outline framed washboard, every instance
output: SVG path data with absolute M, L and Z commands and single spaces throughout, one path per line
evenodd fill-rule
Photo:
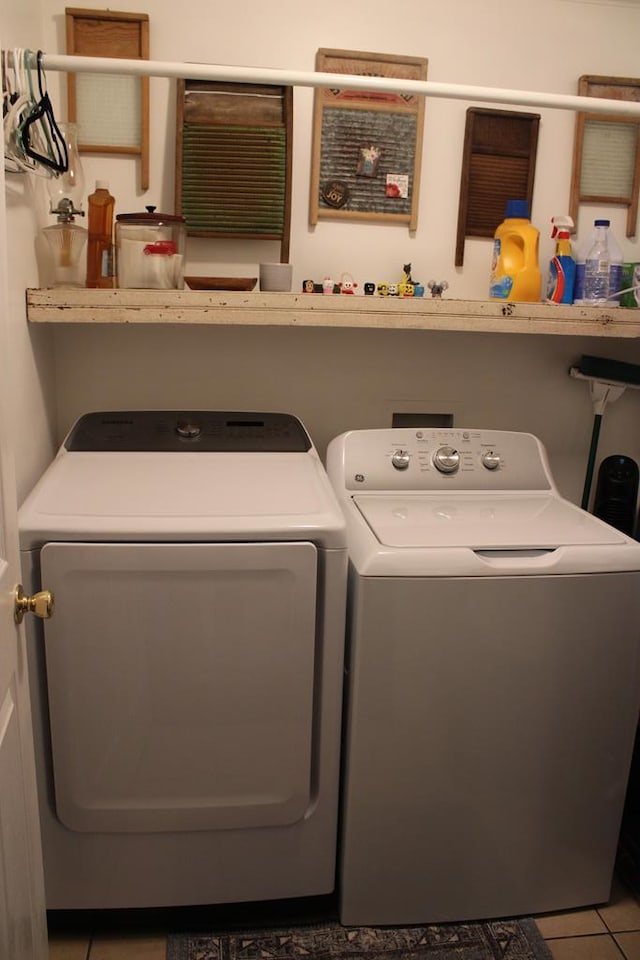
M 280 262 L 288 262 L 290 239 L 293 102 L 293 87 L 184 79 L 178 82 L 177 97 L 175 209 L 184 215 L 188 236 L 214 238 L 280 240 Z
M 480 108 L 469 108 L 466 113 L 455 259 L 455 266 L 463 266 L 465 237 L 491 238 L 504 216 L 507 201 L 511 199 L 525 199 L 532 203 L 540 116 L 536 114 Z
M 424 123 L 424 96 L 349 89 L 347 78 L 344 88 L 317 88 L 315 92 L 309 218 L 311 226 L 323 219 L 405 223 L 413 232 L 417 227 L 420 172 Z M 428 59 L 322 48 L 316 54 L 316 70 L 320 72 L 420 80 L 427 80 Z
M 140 188 L 147 191 L 149 185 L 149 78 L 88 73 L 67 73 L 68 119 L 78 124 L 78 144 L 80 152 L 91 153 L 135 155 L 140 156 Z M 132 59 L 149 59 L 149 16 L 145 14 L 78 8 L 65 8 L 66 46 L 68 55 Z
M 640 120 L 633 117 L 597 114 L 586 111 L 576 114 L 573 161 L 570 193 L 569 212 L 576 224 L 580 203 L 627 206 L 626 237 L 636 236 L 640 182 Z M 640 79 L 585 75 L 580 77 L 578 91 L 580 95 L 609 99 L 640 101 Z

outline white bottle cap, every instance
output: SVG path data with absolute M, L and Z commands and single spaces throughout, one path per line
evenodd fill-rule
M 101 180 L 97 180 L 95 183 L 95 189 L 109 189 L 109 182 L 107 181 Z

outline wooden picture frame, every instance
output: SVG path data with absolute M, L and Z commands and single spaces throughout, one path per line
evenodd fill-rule
M 344 88 L 315 88 L 309 219 L 311 226 L 321 220 L 348 220 L 387 223 L 405 223 L 412 232 L 417 229 L 420 172 L 424 126 L 424 96 L 350 89 L 346 79 Z M 316 70 L 320 72 L 420 80 L 427 80 L 428 59 L 422 58 L 322 48 L 316 53 Z
M 147 191 L 149 185 L 149 78 L 69 72 L 67 76 L 68 120 L 78 124 L 78 145 L 80 153 L 122 154 L 140 157 L 140 188 Z M 65 8 L 67 54 L 72 55 L 132 59 L 149 59 L 149 16 L 145 14 L 78 8 Z
M 576 224 L 581 203 L 627 206 L 626 236 L 630 238 L 636 236 L 640 185 L 640 121 L 634 117 L 596 114 L 585 111 L 576 114 L 573 160 L 570 191 L 569 213 Z M 590 75 L 583 75 L 579 80 L 578 91 L 580 95 L 609 99 L 640 101 L 640 79 Z

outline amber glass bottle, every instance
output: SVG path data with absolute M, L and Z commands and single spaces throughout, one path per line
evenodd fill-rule
M 94 288 L 110 288 L 114 286 L 113 267 L 113 226 L 115 202 L 114 198 L 109 191 L 109 184 L 105 181 L 96 181 L 95 192 L 88 197 L 88 229 L 86 286 Z

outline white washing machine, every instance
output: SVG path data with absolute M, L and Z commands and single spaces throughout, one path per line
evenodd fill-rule
M 344 509 L 350 558 L 349 639 L 340 879 L 340 916 L 344 924 L 403 924 L 452 921 L 553 911 L 608 900 L 640 696 L 640 545 L 558 496 L 542 445 L 532 435 L 486 430 L 384 429 L 349 432 L 329 444 L 327 470 Z
M 18 514 L 26 592 L 44 587 L 56 595 L 53 619 L 29 625 L 28 639 L 48 909 L 134 907 L 250 901 L 324 894 L 334 889 L 336 846 L 347 558 L 344 519 L 318 456 L 301 422 L 286 414 L 148 411 L 89 414 L 79 421 Z

